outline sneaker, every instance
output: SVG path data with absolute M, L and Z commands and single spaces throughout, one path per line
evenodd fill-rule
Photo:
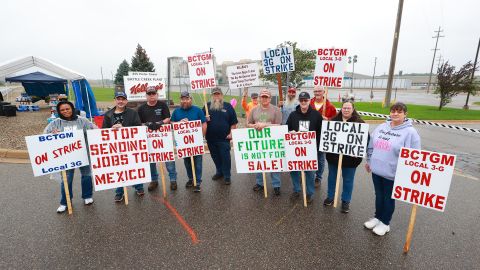
M 175 181 L 173 182 L 171 182 L 170 185 L 170 189 L 173 190 L 177 190 L 177 182 Z
M 187 180 L 186 187 L 187 188 L 193 187 L 193 180 L 189 180 L 188 182 Z
M 350 203 L 348 202 L 342 201 L 341 210 L 342 213 L 348 213 L 349 211 L 349 207 Z
M 57 213 L 62 213 L 66 211 L 67 210 L 67 206 L 63 205 L 61 205 L 57 208 L 56 212 L 57 210 Z
M 225 185 L 230 185 L 231 183 L 231 179 L 229 178 L 225 178 L 224 181 Z
M 313 196 L 311 195 L 307 195 L 306 197 L 307 203 L 312 203 L 313 199 Z
M 364 224 L 365 228 L 369 229 L 373 229 L 380 221 L 376 218 L 372 218 L 370 219 L 366 222 Z
M 224 177 L 220 174 L 215 174 L 211 179 L 215 181 L 223 178 Z
M 254 191 L 263 191 L 264 187 L 260 185 L 256 184 L 253 188 Z
M 141 196 L 145 196 L 143 195 L 145 194 L 143 189 L 141 190 L 136 190 L 136 194 L 141 197 Z
M 280 194 L 280 187 L 275 187 L 274 190 L 274 195 L 279 196 Z
M 115 202 L 119 202 L 123 201 L 124 197 L 124 195 L 122 194 L 116 194 L 114 198 Z
M 194 187 L 194 192 L 198 193 L 201 192 L 201 188 L 200 185 L 198 185 Z
M 296 199 L 300 198 L 300 192 L 294 192 L 290 195 L 290 199 L 293 200 L 298 200 Z
M 327 197 L 324 201 L 324 206 L 329 206 L 333 205 L 334 200 L 330 198 Z
M 152 181 L 148 186 L 148 191 L 152 191 L 156 189 L 157 189 L 158 185 L 158 182 L 154 181 Z
M 88 198 L 84 200 L 84 203 L 85 205 L 89 205 L 93 204 L 94 201 L 93 198 Z
M 379 236 L 383 236 L 384 235 L 390 231 L 390 227 L 389 225 L 385 225 L 383 222 L 379 221 L 379 223 L 373 228 L 373 232 L 377 235 Z
M 321 179 L 317 177 L 315 179 L 315 188 L 317 188 L 321 186 Z

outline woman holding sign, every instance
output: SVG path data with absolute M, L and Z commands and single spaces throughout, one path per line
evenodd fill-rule
M 341 175 L 343 179 L 342 203 L 341 210 L 344 213 L 348 213 L 354 184 L 354 178 L 356 169 L 362 161 L 362 158 L 345 155 L 343 155 L 341 166 Z M 329 173 L 328 174 L 328 188 L 327 197 L 324 201 L 325 206 L 333 205 L 336 188 L 337 171 L 339 162 L 339 154 L 330 153 L 326 153 L 326 157 L 328 164 Z M 341 110 L 335 117 L 330 120 L 335 121 L 340 121 L 361 123 L 365 123 L 364 121 L 356 111 L 353 102 L 348 101 L 343 104 Z
M 375 190 L 375 216 L 363 224 L 368 229 L 372 229 L 375 234 L 382 236 L 390 231 L 390 223 L 395 207 L 395 201 L 391 197 L 400 149 L 403 147 L 420 149 L 421 145 L 420 137 L 415 129 L 412 125 L 412 121 L 406 118 L 407 114 L 407 108 L 404 103 L 398 102 L 391 106 L 390 111 L 390 119 L 387 119 L 386 123 L 380 125 L 375 129 L 370 138 L 367 151 L 367 163 L 365 167 L 368 173 L 372 172 L 372 177 Z
M 86 130 L 96 128 L 88 119 L 74 114 L 75 110 L 74 105 L 68 101 L 62 101 L 57 104 L 57 111 L 60 117 L 48 124 L 43 133 L 56 133 L 65 131 L 82 130 Z M 82 197 L 84 200 L 85 205 L 89 205 L 93 203 L 92 193 L 93 189 L 90 166 L 79 167 L 81 174 Z M 57 210 L 57 213 L 64 213 L 67 209 L 67 204 L 63 180 L 61 186 L 61 198 L 60 205 Z M 70 200 L 73 196 L 72 186 L 74 174 L 74 169 L 66 171 L 68 187 L 69 188 Z

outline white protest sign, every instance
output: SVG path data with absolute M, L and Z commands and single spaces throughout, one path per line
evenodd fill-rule
M 343 80 L 344 72 L 347 59 L 347 49 L 327 48 L 321 48 L 317 50 L 316 58 L 316 62 L 314 74 L 314 86 L 322 86 L 334 88 L 341 88 Z
M 152 163 L 175 161 L 174 153 L 172 127 L 169 123 L 168 125 L 162 125 L 158 130 L 153 130 L 147 129 L 148 146 L 150 161 Z
M 392 199 L 398 200 L 443 212 L 445 208 L 452 178 L 456 159 L 455 155 L 439 153 L 422 150 L 406 148 L 401 148 L 399 156 L 392 195 Z
M 154 86 L 157 91 L 159 99 L 166 99 L 166 88 L 165 84 L 164 79 L 160 77 L 157 73 L 143 72 L 129 72 L 129 76 L 124 76 L 124 80 L 125 92 L 129 101 L 142 100 L 146 100 L 146 91 L 149 86 Z
M 215 74 L 214 61 L 212 53 L 202 53 L 187 57 L 189 76 L 191 84 L 191 89 L 194 90 L 216 87 Z
M 92 176 L 96 192 L 97 191 L 128 186 L 150 182 L 151 178 L 146 127 L 127 127 L 118 129 L 96 129 L 87 131 L 87 136 L 89 143 L 89 151 L 91 162 Z
M 322 128 L 319 149 L 319 151 L 340 154 L 357 157 L 366 157 L 366 151 L 367 149 L 369 125 L 364 123 L 363 123 L 332 121 L 322 121 Z
M 269 49 L 262 51 L 262 60 L 263 70 L 265 75 L 294 71 L 295 69 L 294 56 L 293 51 L 293 47 L 279 47 L 281 48 Z
M 248 87 L 255 86 L 259 86 L 259 69 L 257 63 L 253 63 L 249 64 L 245 64 L 233 66 L 227 66 L 227 74 L 229 85 L 231 89 Z
M 176 145 L 177 153 L 178 158 L 184 158 L 192 156 L 201 155 L 205 153 L 202 128 L 202 124 L 200 120 L 195 120 L 197 121 L 176 122 L 172 124 L 175 141 Z
M 73 130 L 75 131 L 62 132 L 54 134 L 48 134 L 29 136 L 25 137 L 25 138 L 34 176 L 38 176 L 55 173 L 84 166 L 89 165 L 88 157 L 83 130 Z
M 310 131 L 308 132 L 303 132 L 289 133 L 285 134 L 285 143 L 286 165 L 286 171 L 317 171 L 318 169 L 317 151 L 316 136 L 316 131 Z
M 276 126 L 266 127 L 260 131 L 258 131 L 252 128 L 242 129 L 236 129 L 232 130 L 232 136 L 237 173 L 273 172 L 279 172 L 284 170 L 285 164 L 285 134 L 288 133 L 288 128 L 285 124 L 281 126 Z

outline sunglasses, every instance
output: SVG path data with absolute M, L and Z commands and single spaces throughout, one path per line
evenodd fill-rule
M 151 93 L 147 93 L 147 95 L 156 95 L 158 93 L 154 92 L 149 92 Z

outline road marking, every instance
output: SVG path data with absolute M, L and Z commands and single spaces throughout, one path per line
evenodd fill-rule
M 277 226 L 281 224 L 294 210 L 298 205 L 298 203 L 295 203 L 295 204 L 291 210 L 285 215 L 276 222 L 275 226 Z
M 480 179 L 476 177 L 466 174 L 462 174 L 464 173 L 459 170 L 455 170 L 454 173 L 456 175 L 469 179 L 473 180 L 480 181 Z
M 153 199 L 162 203 L 166 206 L 182 226 L 183 228 L 190 236 L 193 244 L 198 244 L 199 241 L 197 236 L 195 232 L 192 228 L 178 212 L 167 200 L 158 196 L 153 195 L 152 197 Z

